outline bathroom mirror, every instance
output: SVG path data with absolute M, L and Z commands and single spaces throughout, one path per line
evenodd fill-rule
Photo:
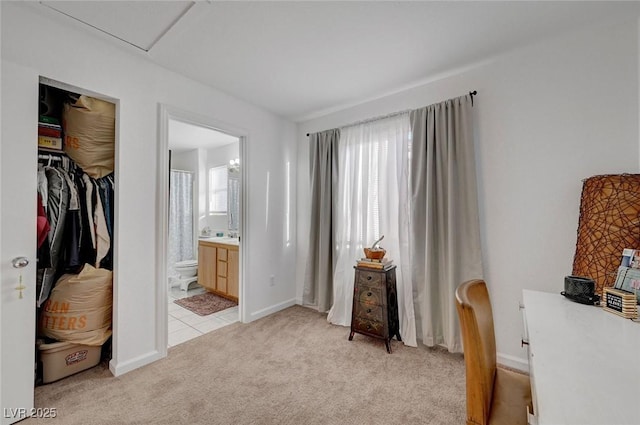
M 229 168 L 228 177 L 228 188 L 227 192 L 228 196 L 228 210 L 227 214 L 228 218 L 228 230 L 232 232 L 237 232 L 239 227 L 239 187 L 240 189 L 239 180 L 239 168 Z

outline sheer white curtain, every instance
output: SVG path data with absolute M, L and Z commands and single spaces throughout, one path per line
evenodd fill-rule
M 408 154 L 411 129 L 408 112 L 383 119 L 347 127 L 342 129 L 338 146 L 337 192 L 335 210 L 335 253 L 337 257 L 334 278 L 333 304 L 328 314 L 329 322 L 349 327 L 351 320 L 354 272 L 353 267 L 357 260 L 363 256 L 363 248 L 370 245 L 383 234 L 384 238 L 381 244 L 387 251 L 387 258 L 392 259 L 397 266 L 396 273 L 400 327 L 401 336 L 405 344 L 416 347 L 416 335 L 412 286 L 411 281 L 408 232 L 409 206 Z

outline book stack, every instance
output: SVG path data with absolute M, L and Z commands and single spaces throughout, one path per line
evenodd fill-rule
M 385 270 L 389 268 L 393 265 L 393 260 L 385 259 L 384 258 L 379 260 L 375 259 L 361 258 L 357 263 L 357 267 L 373 268 L 374 269 Z
M 38 127 L 38 144 L 39 148 L 42 148 L 54 150 L 62 150 L 62 128 L 59 122 L 56 118 L 41 115 L 39 118 Z

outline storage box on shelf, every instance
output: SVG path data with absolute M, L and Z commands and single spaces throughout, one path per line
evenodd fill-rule
M 43 383 L 50 383 L 90 368 L 96 366 L 100 361 L 102 346 L 92 346 L 62 342 L 47 343 L 41 342 L 37 345 L 42 365 Z
M 38 123 L 38 147 L 57 151 L 61 151 L 63 149 L 62 134 L 62 128 L 58 119 L 46 116 L 40 116 Z

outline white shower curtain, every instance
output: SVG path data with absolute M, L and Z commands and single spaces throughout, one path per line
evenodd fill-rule
M 386 257 L 394 261 L 397 266 L 396 273 L 400 327 L 400 332 L 405 345 L 417 346 L 414 314 L 413 291 L 411 283 L 408 231 L 409 206 L 408 181 L 408 153 L 411 127 L 408 112 L 398 115 L 341 129 L 340 140 L 338 144 L 338 171 L 335 219 L 335 253 L 337 257 L 334 275 L 334 303 L 328 314 L 329 322 L 349 327 L 351 322 L 354 276 L 353 267 L 358 259 L 364 256 L 363 248 L 371 244 L 383 234 L 384 238 L 381 244 L 387 251 Z
M 194 259 L 194 241 L 193 236 L 194 232 L 193 209 L 193 172 L 171 170 L 170 185 L 170 200 L 169 223 L 168 270 L 168 276 L 178 276 L 173 267 L 176 262 Z

